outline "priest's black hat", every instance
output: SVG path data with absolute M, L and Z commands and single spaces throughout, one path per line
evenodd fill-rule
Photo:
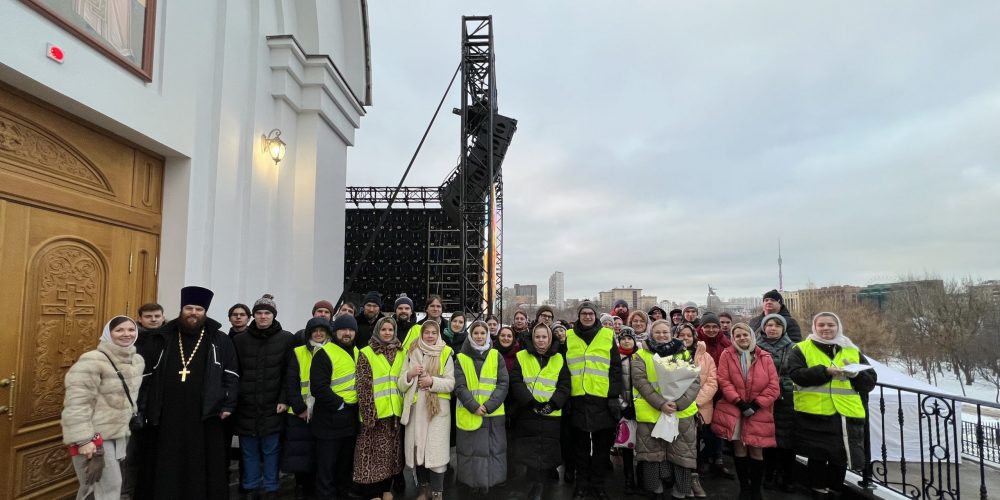
M 214 295 L 212 291 L 206 288 L 198 286 L 187 286 L 181 289 L 181 307 L 188 305 L 196 305 L 208 310 Z

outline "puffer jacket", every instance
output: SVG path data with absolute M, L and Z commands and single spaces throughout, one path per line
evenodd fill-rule
M 759 347 L 755 348 L 746 380 L 744 380 L 738 354 L 732 345 L 722 353 L 718 370 L 718 383 L 723 397 L 717 402 L 711 426 L 713 432 L 724 440 L 733 440 L 737 423 L 741 423 L 739 440 L 749 446 L 767 448 L 776 446 L 773 411 L 773 405 L 779 396 L 778 376 L 770 355 Z M 736 404 L 741 401 L 748 403 L 755 402 L 760 406 L 753 415 L 746 418 Z
M 704 424 L 711 424 L 713 417 L 714 409 L 714 405 L 713 401 L 718 391 L 717 372 L 717 368 L 715 363 L 711 356 L 704 350 L 700 350 L 695 353 L 693 360 L 700 370 L 700 388 L 696 400 L 697 405 Z
M 794 343 L 800 342 L 802 339 L 801 329 L 798 323 L 791 315 L 786 306 L 782 305 L 778 313 L 785 319 L 786 325 L 785 332 Z M 758 315 L 750 320 L 749 325 L 755 332 L 760 329 L 763 318 L 768 315 L 762 312 Z
M 660 462 L 668 459 L 668 449 L 672 444 L 651 436 L 652 429 L 656 425 L 651 423 L 637 422 L 635 457 L 637 461 Z M 638 358 L 632 367 L 632 381 L 633 385 L 643 399 L 655 408 L 660 408 L 667 400 L 659 394 L 649 380 L 645 363 Z M 677 439 L 685 442 L 680 445 L 686 449 L 678 449 L 674 456 L 681 457 L 690 455 L 691 459 L 696 461 L 697 424 L 693 414 L 691 417 L 680 419 L 679 426 L 680 435 Z M 700 388 L 700 379 L 695 379 L 682 396 L 675 401 L 678 409 L 687 408 L 696 398 Z M 687 467 L 694 467 L 685 461 L 679 465 Z
M 133 401 L 137 401 L 144 368 L 144 360 L 136 351 L 135 347 L 122 347 L 102 341 L 94 351 L 85 352 L 71 367 L 65 377 L 65 394 L 61 422 L 64 444 L 73 444 L 90 440 L 98 432 L 106 441 L 129 436 L 129 424 L 133 411 L 121 381 L 105 353 L 110 357 L 124 377 Z
M 796 430 L 795 415 L 793 400 L 794 384 L 789 375 L 787 367 L 789 356 L 795 344 L 787 334 L 783 334 L 780 338 L 773 342 L 767 339 L 766 335 L 760 334 L 757 340 L 757 346 L 770 353 L 779 377 L 780 394 L 773 407 L 777 447 L 787 449 L 793 449 L 795 441 Z
M 234 342 L 241 364 L 240 389 L 235 417 L 237 434 L 247 436 L 265 436 L 281 431 L 284 420 L 284 413 L 276 413 L 277 404 L 288 404 L 287 389 L 285 382 L 287 366 L 287 356 L 294 342 L 294 334 L 284 330 L 276 319 L 267 329 L 261 329 L 252 321 L 245 334 L 237 336 Z

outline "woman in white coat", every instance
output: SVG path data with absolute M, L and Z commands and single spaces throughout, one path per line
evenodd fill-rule
M 449 400 L 455 383 L 452 349 L 442 340 L 440 326 L 436 321 L 430 320 L 421 325 L 420 337 L 409 347 L 398 383 L 403 399 L 401 422 L 405 427 L 404 450 L 406 464 L 414 470 L 421 488 L 417 500 L 443 499 L 444 474 L 449 462 L 451 415 Z

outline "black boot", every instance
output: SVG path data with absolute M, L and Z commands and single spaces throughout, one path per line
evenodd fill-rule
M 748 461 L 749 477 L 749 484 L 751 495 L 751 500 L 762 500 L 762 493 L 761 489 L 764 473 L 765 466 L 763 460 L 757 460 L 751 459 Z
M 739 500 L 752 500 L 750 485 L 749 457 L 734 457 L 734 465 L 736 470 L 736 474 L 739 484 Z
M 624 469 L 625 482 L 624 495 L 634 495 L 638 492 L 634 472 L 628 469 Z

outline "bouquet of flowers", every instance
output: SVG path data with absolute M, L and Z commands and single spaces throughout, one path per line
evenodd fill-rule
M 675 401 L 681 397 L 695 381 L 699 379 L 700 369 L 693 363 L 670 356 L 666 357 L 653 356 L 660 393 L 667 401 Z M 679 433 L 679 420 L 675 414 L 661 414 L 652 431 L 650 436 L 672 443 Z M 677 407 L 677 411 L 684 410 Z

